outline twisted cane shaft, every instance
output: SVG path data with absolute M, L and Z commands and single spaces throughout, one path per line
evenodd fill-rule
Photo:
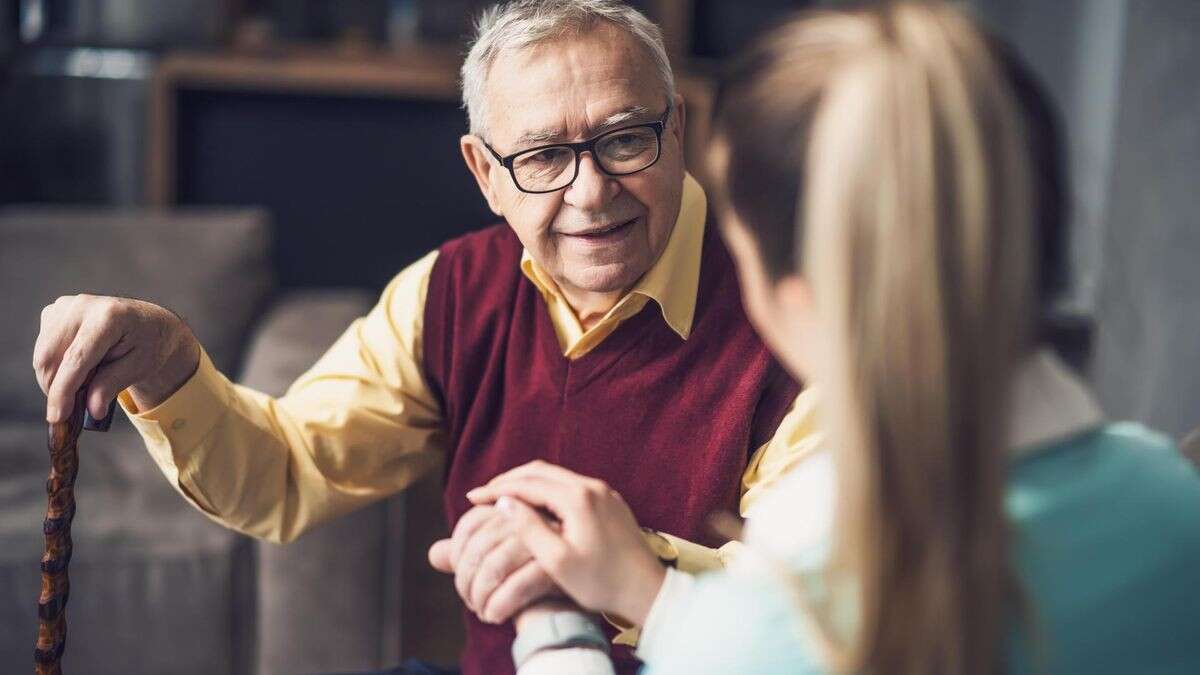
M 71 526 L 75 511 L 74 487 L 78 466 L 77 440 L 84 425 L 84 387 L 77 396 L 73 413 L 67 421 L 50 424 L 48 444 L 51 468 L 46 487 L 48 498 L 47 514 L 43 524 L 45 548 L 41 561 L 42 585 L 38 603 L 39 626 L 35 654 L 35 675 L 61 675 L 61 658 L 66 644 L 66 620 L 65 609 L 70 590 L 68 568 L 72 552 Z

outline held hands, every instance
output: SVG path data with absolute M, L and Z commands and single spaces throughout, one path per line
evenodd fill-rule
M 144 301 L 121 298 L 78 295 L 61 297 L 42 311 L 40 332 L 34 348 L 33 367 L 39 384 L 47 396 L 47 422 L 61 422 L 70 415 L 75 394 L 92 374 L 86 399 L 87 409 L 97 420 L 105 416 L 109 402 L 120 392 L 128 387 L 139 409 L 149 409 L 166 399 L 195 372 L 199 359 L 199 343 L 182 320 L 168 310 Z
M 503 623 L 514 617 L 526 607 L 541 599 L 561 595 L 549 575 L 539 566 L 515 532 L 511 522 L 491 505 L 474 507 L 460 518 L 450 538 L 438 541 L 428 551 L 432 566 L 442 572 L 454 574 L 456 590 L 467 607 L 486 623 Z
M 487 484 L 468 493 L 467 498 L 477 505 L 495 504 L 496 511 L 505 515 L 511 527 L 537 563 L 561 589 L 585 609 L 615 614 L 638 625 L 643 624 L 664 579 L 665 570 L 646 543 L 632 513 L 620 495 L 602 482 L 541 461 L 535 461 L 500 475 Z M 552 519 L 541 514 L 537 509 L 547 511 Z

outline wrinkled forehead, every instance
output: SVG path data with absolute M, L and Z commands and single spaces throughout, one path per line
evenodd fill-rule
M 668 101 L 653 60 L 647 51 L 623 30 L 609 25 L 600 25 L 580 35 L 570 35 L 553 41 L 502 52 L 491 65 L 485 85 L 488 136 L 490 142 L 507 150 L 524 141 L 535 139 L 551 142 L 586 138 L 613 116 L 639 109 L 654 112 L 649 116 L 658 118 Z

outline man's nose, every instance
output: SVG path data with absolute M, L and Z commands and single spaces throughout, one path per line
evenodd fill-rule
M 564 201 L 578 209 L 585 210 L 598 210 L 604 208 L 617 194 L 620 189 L 618 182 L 603 172 L 590 152 L 582 155 L 580 159 L 579 172 L 574 182 L 565 190 Z

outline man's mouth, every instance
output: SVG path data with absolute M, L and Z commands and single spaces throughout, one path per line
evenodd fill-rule
M 602 242 L 618 238 L 624 235 L 639 219 L 635 217 L 631 219 L 612 223 L 612 224 L 583 231 L 576 233 L 572 233 L 565 235 L 582 240 L 592 242 Z

